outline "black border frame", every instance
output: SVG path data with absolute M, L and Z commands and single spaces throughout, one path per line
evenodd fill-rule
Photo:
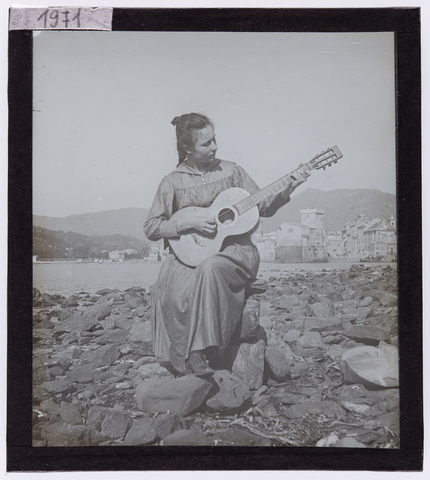
M 9 31 L 9 56 L 8 89 L 9 118 L 8 269 L 7 472 L 182 470 L 356 470 L 379 471 L 423 471 L 422 263 L 421 180 L 421 89 L 420 8 L 281 8 L 114 8 L 112 31 L 206 31 L 269 32 L 365 32 L 394 31 L 396 38 L 398 254 L 401 441 L 401 448 L 396 450 L 288 447 L 32 447 L 32 139 L 32 31 Z

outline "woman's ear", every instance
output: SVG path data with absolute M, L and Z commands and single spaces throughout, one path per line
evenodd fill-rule
M 191 153 L 191 148 L 187 145 L 183 145 L 182 147 L 184 152 L 185 151 L 188 154 L 186 155 L 190 155 Z

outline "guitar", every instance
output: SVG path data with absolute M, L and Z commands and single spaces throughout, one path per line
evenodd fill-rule
M 259 211 L 257 206 L 260 202 L 273 195 L 278 193 L 288 186 L 293 180 L 294 171 L 252 195 L 242 188 L 232 187 L 221 192 L 209 207 L 186 207 L 174 213 L 170 219 L 175 220 L 181 220 L 193 217 L 203 211 L 213 215 L 217 224 L 217 232 L 212 235 L 205 235 L 199 232 L 192 232 L 183 234 L 179 237 L 168 238 L 168 241 L 172 249 L 181 262 L 191 267 L 195 267 L 208 258 L 221 250 L 225 238 L 250 232 L 259 222 Z M 336 145 L 315 156 L 315 157 L 300 168 L 311 170 L 326 169 L 344 156 Z

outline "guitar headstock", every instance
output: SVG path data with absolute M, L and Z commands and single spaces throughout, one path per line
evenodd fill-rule
M 343 155 L 339 148 L 336 145 L 332 147 L 315 156 L 309 163 L 308 165 L 312 168 L 317 170 L 322 168 L 325 169 L 328 165 L 329 167 L 334 164 L 343 157 Z

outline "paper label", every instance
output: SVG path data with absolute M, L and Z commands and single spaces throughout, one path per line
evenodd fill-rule
M 9 13 L 9 30 L 106 30 L 110 31 L 112 28 L 112 21 L 113 7 L 62 7 L 11 7 Z

